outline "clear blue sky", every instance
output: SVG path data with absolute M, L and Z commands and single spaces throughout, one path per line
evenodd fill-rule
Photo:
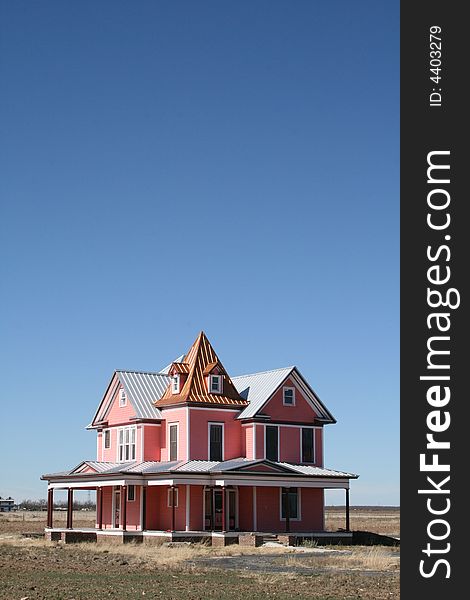
M 296 364 L 339 422 L 326 428 L 326 466 L 361 473 L 352 486 L 352 504 L 399 504 L 399 468 L 399 271 L 399 3 L 372 1 L 112 1 L 99 0 L 26 2 L 20 0 L 0 3 L 1 275 L 1 434 L 0 496 L 45 497 L 41 473 L 62 470 L 95 456 L 95 433 L 85 431 L 115 367 L 156 371 L 187 349 L 203 328 L 231 375 Z

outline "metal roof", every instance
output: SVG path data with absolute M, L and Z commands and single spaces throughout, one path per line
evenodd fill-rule
M 299 465 L 283 462 L 275 462 L 264 459 L 254 459 L 238 458 L 220 462 L 203 460 L 177 461 L 152 461 L 125 463 L 117 463 L 93 461 L 84 461 L 70 471 L 43 475 L 41 479 L 49 479 L 57 477 L 92 475 L 77 469 L 86 465 L 90 466 L 100 475 L 124 474 L 149 475 L 163 473 L 217 473 L 225 471 L 232 471 L 236 472 L 238 468 L 261 463 L 270 464 L 285 471 L 305 476 L 328 478 L 358 478 L 356 474 L 318 467 L 305 465 Z M 251 472 L 241 471 L 241 473 L 254 476 L 259 475 L 255 471 Z
M 168 387 L 163 395 L 157 403 L 158 407 L 164 407 L 189 402 L 194 403 L 237 406 L 241 409 L 247 404 L 246 399 L 242 398 L 236 389 L 205 334 L 202 330 L 186 355 L 184 361 L 188 366 L 189 372 L 179 392 L 175 393 Z M 223 386 L 220 393 L 214 393 L 208 390 L 204 372 L 208 364 L 217 364 L 223 377 Z
M 159 409 L 155 407 L 153 403 L 159 399 L 165 391 L 170 381 L 169 377 L 162 373 L 155 373 L 131 371 L 115 371 L 129 399 L 136 411 L 136 418 L 142 418 L 161 419 L 162 415 Z
M 249 405 L 243 410 L 239 416 L 240 419 L 252 417 L 259 411 L 267 400 L 290 374 L 294 368 L 294 366 L 284 368 L 251 374 L 233 377 L 232 381 L 241 396 L 249 401 Z
M 353 478 L 357 478 L 358 475 L 346 472 L 343 472 L 325 468 L 313 466 L 305 465 L 296 465 L 288 463 L 275 463 L 286 467 L 305 475 L 309 475 L 323 477 L 336 477 Z

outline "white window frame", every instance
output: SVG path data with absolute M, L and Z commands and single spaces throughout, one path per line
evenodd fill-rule
M 211 460 L 210 457 L 210 434 L 211 426 L 214 425 L 222 426 L 222 457 L 221 461 L 224 461 L 224 457 L 225 451 L 224 453 L 225 439 L 225 423 L 223 422 L 208 422 L 208 449 L 207 460 Z
M 133 484 L 129 484 L 127 487 L 127 501 L 130 502 L 134 502 L 136 499 L 136 486 Z M 129 494 L 131 487 L 133 490 L 133 498 L 130 498 L 130 492 Z
M 209 393 L 216 394 L 223 394 L 223 376 L 220 374 L 211 374 L 208 379 L 209 387 Z M 214 391 L 213 386 L 213 381 L 216 377 L 219 382 L 219 389 Z
M 167 459 L 168 461 L 173 460 L 179 460 L 180 451 L 179 436 L 179 422 L 169 422 L 168 424 L 167 437 L 168 442 L 167 445 L 167 452 L 168 454 Z M 176 446 L 176 459 L 171 459 L 170 456 L 170 447 L 171 449 L 170 443 L 171 439 L 170 438 L 170 429 L 172 426 L 176 426 L 177 430 L 176 439 L 177 439 Z
M 296 390 L 295 387 L 284 386 L 283 389 L 283 405 L 286 406 L 295 406 L 296 402 L 295 393 Z M 292 403 L 288 402 L 286 402 L 286 391 L 292 391 Z
M 297 487 L 297 518 L 289 517 L 289 521 L 297 521 L 297 522 L 302 520 L 301 509 L 301 488 L 297 486 L 291 486 L 293 487 Z M 279 489 L 279 515 L 280 521 L 285 522 L 286 518 L 282 516 L 282 486 Z
M 299 428 L 300 432 L 300 461 L 302 464 L 315 465 L 316 463 L 316 428 L 313 426 L 303 426 Z M 303 433 L 301 432 L 305 429 L 311 429 L 313 432 L 312 436 L 313 440 L 313 462 L 307 462 L 303 461 L 303 450 L 302 437 Z
M 172 394 L 179 394 L 180 392 L 180 374 L 176 374 L 171 377 L 171 384 Z
M 110 449 L 111 447 L 111 431 L 110 429 L 107 429 L 103 430 L 103 449 L 106 450 Z M 106 445 L 106 440 L 107 434 L 109 437 L 109 445 Z
M 119 407 L 122 408 L 126 406 L 127 406 L 127 396 L 125 391 L 122 387 L 119 391 Z
M 121 463 L 128 462 L 133 462 L 136 460 L 137 452 L 137 430 L 136 426 L 129 426 L 125 427 L 121 427 L 117 429 L 117 442 L 116 446 L 117 450 L 117 462 Z M 125 440 L 126 431 L 129 431 L 129 458 L 130 459 L 126 460 L 125 455 L 125 448 L 127 444 Z M 120 458 L 120 449 L 122 445 L 123 450 L 123 459 Z M 134 443 L 131 442 L 132 432 L 134 432 Z M 123 443 L 121 444 L 120 437 L 121 439 L 121 432 L 122 430 Z M 134 447 L 134 457 L 132 457 L 132 447 Z
M 178 508 L 179 504 L 179 490 L 177 486 L 175 486 L 174 489 L 175 496 L 174 496 L 176 501 L 175 504 L 175 508 Z M 167 491 L 167 508 L 171 508 L 174 506 L 172 506 L 170 498 L 172 490 L 170 486 Z

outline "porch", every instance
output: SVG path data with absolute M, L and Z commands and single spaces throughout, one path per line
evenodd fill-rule
M 219 481 L 179 481 L 162 479 L 143 481 L 104 481 L 97 485 L 81 482 L 49 484 L 46 539 L 68 542 L 89 540 L 110 543 L 142 542 L 152 544 L 176 541 L 204 542 L 215 545 L 226 545 L 230 543 L 241 543 L 245 545 L 260 545 L 265 537 L 270 536 L 312 539 L 320 543 L 325 540 L 340 540 L 344 543 L 351 537 L 349 517 L 349 488 L 345 488 L 345 530 L 336 533 L 324 531 L 324 488 L 304 480 L 301 485 L 277 485 L 272 481 L 265 481 L 254 487 L 253 480 Z M 75 528 L 73 521 L 73 502 L 75 489 L 96 491 L 96 522 L 94 528 Z M 66 527 L 54 527 L 54 493 L 56 489 L 67 489 L 67 514 Z

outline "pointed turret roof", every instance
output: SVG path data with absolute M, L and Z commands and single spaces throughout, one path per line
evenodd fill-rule
M 154 405 L 158 407 L 187 403 L 193 403 L 219 405 L 235 405 L 241 408 L 247 406 L 248 402 L 239 394 L 205 334 L 202 330 L 185 356 L 178 365 L 175 364 L 175 372 L 183 373 L 187 372 L 188 374 L 178 394 L 173 394 L 170 384 L 161 398 Z M 211 372 L 217 367 L 219 374 L 223 376 L 223 394 L 208 393 L 207 378 L 207 367 Z M 179 366 L 185 364 L 184 370 Z

